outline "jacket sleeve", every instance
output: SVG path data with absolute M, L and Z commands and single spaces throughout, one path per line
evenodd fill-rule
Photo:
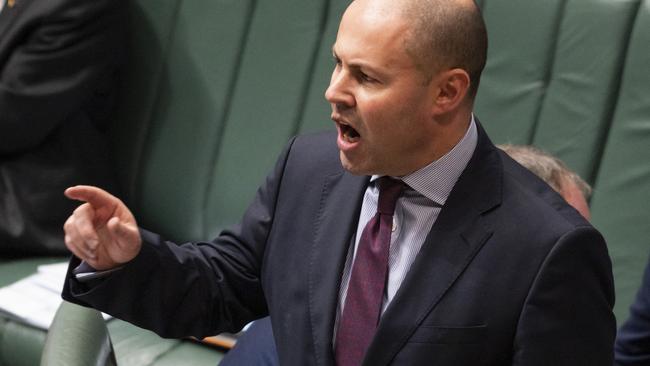
M 590 227 L 579 227 L 562 236 L 550 252 L 540 268 L 525 302 L 518 324 L 514 347 L 513 365 L 529 366 L 534 365 L 572 365 L 611 366 L 613 361 L 613 345 L 616 329 L 615 320 L 612 310 L 614 302 L 614 291 L 611 264 L 604 240 L 596 230 Z
M 161 336 L 177 338 L 187 336 L 203 337 L 226 331 L 232 332 L 239 331 L 246 323 L 268 314 L 265 298 L 260 280 L 260 274 L 267 238 L 272 226 L 277 197 L 290 147 L 290 143 L 261 187 L 238 225 L 231 229 L 223 231 L 217 238 L 210 242 L 189 243 L 178 246 L 142 229 L 143 244 L 140 253 L 122 268 L 93 284 L 82 283 L 74 278 L 73 270 L 80 262 L 75 257 L 71 262 L 62 295 L 65 300 L 97 309 L 157 333 Z
M 38 145 L 58 126 L 95 98 L 103 98 L 113 85 L 116 66 L 123 56 L 123 31 L 124 27 L 123 0 L 95 0 L 91 1 L 73 0 L 54 6 L 49 2 L 34 2 L 25 4 L 32 7 L 40 6 L 49 8 L 43 13 L 29 8 L 18 14 L 13 27 L 19 27 L 12 36 L 10 55 L 0 65 L 0 156 L 24 151 Z M 93 109 L 86 113 L 99 113 Z

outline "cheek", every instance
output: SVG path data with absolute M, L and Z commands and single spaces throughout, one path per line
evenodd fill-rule
M 359 116 L 366 133 L 371 138 L 378 135 L 388 127 L 390 127 L 388 122 L 391 118 L 391 109 L 386 107 L 388 104 L 376 99 L 367 99 L 357 98 L 357 112 Z
M 398 98 L 393 96 L 389 93 L 385 93 L 385 96 L 357 96 L 357 104 L 358 110 L 364 122 L 370 129 L 379 130 L 390 129 L 395 123 L 399 119 L 403 118 L 408 112 L 408 108 L 405 108 L 405 103 Z
M 357 109 L 368 138 L 375 140 L 382 140 L 385 144 L 395 140 L 413 140 L 418 138 L 424 138 L 421 124 L 426 118 L 426 114 L 424 110 L 424 105 L 421 100 L 421 95 L 413 95 L 413 93 L 399 93 L 395 92 L 391 93 L 387 92 L 381 95 L 357 95 Z

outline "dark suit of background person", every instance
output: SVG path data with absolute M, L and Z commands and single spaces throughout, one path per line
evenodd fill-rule
M 479 126 L 478 144 L 471 160 L 454 187 L 426 241 L 397 294 L 382 317 L 364 365 L 606 365 L 612 362 L 615 321 L 611 310 L 614 299 L 611 264 L 602 236 L 558 195 L 530 173 L 497 149 Z M 62 296 L 67 300 L 99 309 L 168 337 L 201 336 L 240 329 L 247 321 L 271 314 L 281 365 L 333 365 L 332 338 L 340 276 L 369 177 L 352 175 L 341 168 L 334 133 L 297 137 L 286 149 L 239 224 L 208 243 L 178 247 L 151 233 L 142 230 L 143 244 L 136 258 L 91 287 L 74 279 L 72 271 L 80 262 L 73 258 Z
M 0 14 L 0 256 L 47 255 L 68 253 L 63 242 L 62 224 L 74 205 L 61 194 L 64 189 L 73 184 L 93 184 L 114 190 L 105 137 L 105 133 L 115 93 L 118 66 L 122 58 L 125 22 L 122 9 L 125 5 L 123 0 L 17 0 L 6 4 Z
M 615 365 L 624 366 L 638 366 L 650 364 L 650 261 L 645 270 L 642 283 L 637 293 L 636 298 L 630 309 L 630 316 L 626 322 L 622 325 L 618 332 L 615 345 Z
M 247 329 L 239 335 L 233 348 L 229 350 L 219 364 L 219 366 L 236 366 L 240 365 L 257 366 L 275 366 L 279 364 L 276 346 L 270 317 L 264 317 L 251 323 Z

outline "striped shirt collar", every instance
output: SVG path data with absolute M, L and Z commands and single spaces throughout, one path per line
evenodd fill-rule
M 446 201 L 452 189 L 471 158 L 477 145 L 478 135 L 474 115 L 472 114 L 469 126 L 463 138 L 446 154 L 440 158 L 426 166 L 414 172 L 403 177 L 399 178 L 416 191 L 429 199 L 442 206 Z M 370 181 L 373 182 L 381 176 L 373 175 Z

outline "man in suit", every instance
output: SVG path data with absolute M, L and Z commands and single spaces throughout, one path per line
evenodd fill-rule
M 497 147 L 504 151 L 513 159 L 539 177 L 559 194 L 586 219 L 590 220 L 590 211 L 587 203 L 592 191 L 591 187 L 585 181 L 572 171 L 559 159 L 533 146 L 504 144 Z M 234 348 L 229 350 L 219 365 L 226 366 L 249 365 L 262 365 L 271 366 L 279 364 L 275 342 L 273 337 L 270 317 L 255 320 L 238 339 Z
M 62 226 L 74 205 L 60 194 L 62 190 L 74 184 L 94 184 L 113 191 L 114 181 L 109 162 L 105 133 L 116 90 L 117 71 L 125 45 L 123 3 L 119 0 L 7 0 L 0 12 L 0 257 L 68 254 L 64 243 Z
M 223 331 L 236 331 L 251 320 L 270 314 L 281 365 L 611 365 L 614 333 L 612 268 L 603 238 L 586 220 L 542 181 L 494 147 L 471 110 L 488 46 L 484 24 L 476 5 L 469 0 L 355 0 L 344 13 L 333 49 L 335 66 L 326 95 L 338 133 L 324 133 L 292 138 L 239 224 L 209 242 L 176 245 L 138 227 L 134 216 L 120 200 L 97 188 L 84 186 L 68 188 L 67 196 L 84 202 L 65 223 L 66 243 L 74 254 L 63 291 L 64 299 L 102 310 L 168 337 L 212 335 Z

